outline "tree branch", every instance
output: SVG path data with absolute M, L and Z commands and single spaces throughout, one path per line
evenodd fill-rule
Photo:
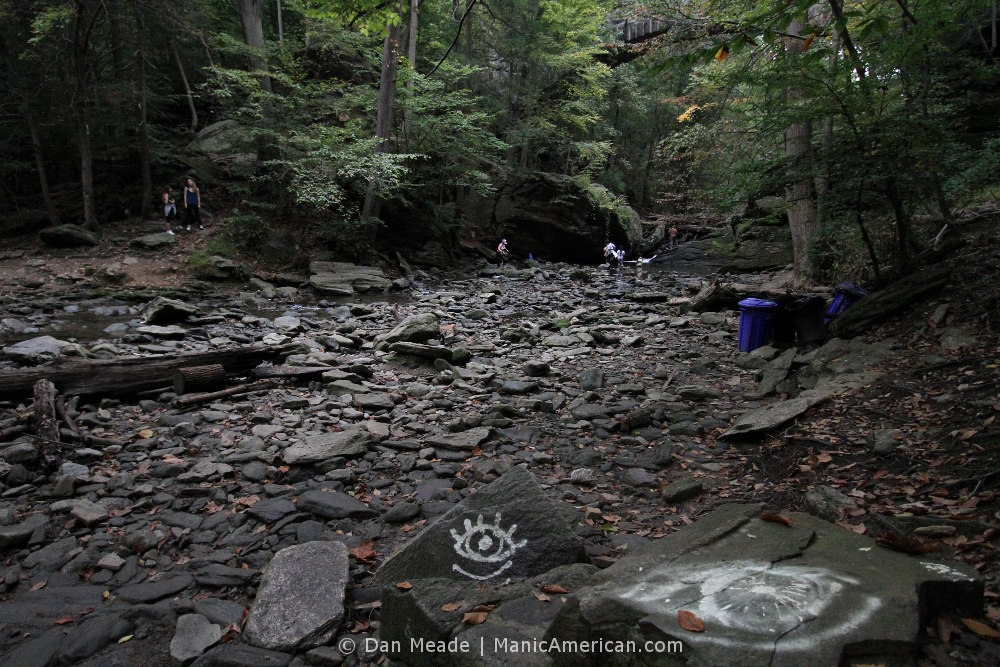
M 435 66 L 430 71 L 427 75 L 429 77 L 441 66 L 461 37 L 462 27 L 466 19 L 475 5 L 476 5 L 478 0 L 473 0 L 469 4 L 465 12 L 459 21 L 459 25 L 454 39 L 443 56 Z

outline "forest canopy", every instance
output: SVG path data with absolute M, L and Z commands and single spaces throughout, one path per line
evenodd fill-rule
M 151 216 L 164 186 L 179 190 L 189 174 L 213 194 L 207 209 L 238 224 L 248 248 L 276 227 L 287 226 L 347 256 L 362 256 L 380 246 L 434 238 L 447 248 L 492 232 L 500 199 L 525 195 L 540 179 L 590 196 L 602 206 L 651 214 L 709 213 L 736 226 L 761 200 L 781 200 L 778 222 L 791 230 L 796 275 L 803 280 L 862 270 L 878 280 L 885 271 L 905 272 L 922 246 L 914 221 L 948 221 L 957 207 L 996 195 L 1000 156 L 997 2 L 909 0 L 622 1 L 592 0 L 206 0 L 0 0 L 0 148 L 0 224 L 8 235 L 68 222 L 95 229 L 130 216 Z

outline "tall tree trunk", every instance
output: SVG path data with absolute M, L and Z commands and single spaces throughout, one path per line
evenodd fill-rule
M 139 87 L 139 111 L 140 115 L 139 130 L 141 167 L 143 188 L 141 212 L 145 220 L 150 217 L 153 211 L 153 190 L 152 186 L 150 148 L 148 125 L 148 104 L 146 62 L 144 45 L 145 41 L 143 17 L 137 3 L 133 3 L 133 10 L 136 18 L 137 40 L 137 72 Z
M 22 108 L 29 130 L 40 183 L 41 192 L 50 223 L 57 227 L 60 223 L 59 215 L 52 196 L 47 177 L 37 121 L 27 101 Z
M 263 32 L 263 12 L 266 0 L 236 0 L 236 5 L 243 31 L 245 43 L 254 51 L 251 57 L 251 66 L 256 70 L 262 73 L 260 81 L 263 89 L 269 92 L 272 91 L 270 78 L 267 74 L 267 65 L 265 57 L 265 44 Z
M 277 0 L 277 22 L 278 28 L 279 48 L 284 52 L 283 33 L 283 24 L 282 5 L 281 0 Z
M 124 52 L 122 34 L 122 14 L 120 4 L 121 0 L 109 0 L 107 6 L 110 28 L 111 52 L 115 79 L 120 82 L 124 80 L 125 66 L 123 52 Z
M 88 18 L 86 3 L 81 0 L 75 0 L 75 12 L 73 46 L 74 88 L 75 97 L 74 103 L 78 132 L 81 166 L 81 184 L 83 204 L 84 226 L 89 229 L 97 229 L 97 219 L 94 195 L 93 155 L 90 135 L 89 110 L 90 100 L 88 78 L 90 35 L 100 12 L 98 7 Z
M 831 153 L 833 142 L 833 128 L 834 122 L 833 115 L 829 114 L 823 120 L 821 132 L 822 158 L 819 167 L 819 173 L 815 180 L 817 216 L 819 226 L 821 227 L 831 222 L 831 214 L 828 196 L 830 189 L 830 169 Z M 838 32 L 834 29 L 827 82 L 832 86 L 837 67 L 840 48 L 840 37 Z
M 410 76 L 407 83 L 408 91 L 411 99 L 413 98 L 416 67 L 417 41 L 418 37 L 419 4 L 419 0 L 411 0 L 410 5 L 410 15 L 408 29 L 407 48 L 408 46 L 408 60 L 410 71 Z M 408 106 L 404 112 L 404 121 L 406 129 L 406 137 L 410 136 L 412 116 L 411 110 Z
M 402 12 L 401 0 L 395 0 L 395 19 L 389 18 L 388 33 L 384 41 L 376 122 L 377 153 L 386 153 L 388 140 L 390 136 L 398 65 L 401 25 L 399 18 Z M 361 217 L 367 220 L 378 217 L 381 203 L 376 191 L 374 182 L 370 181 Z M 368 232 L 370 240 L 374 240 L 377 226 L 370 223 Z
M 820 227 L 816 213 L 814 184 L 809 175 L 812 129 L 811 122 L 803 121 L 789 126 L 785 133 L 785 152 L 788 168 L 785 196 L 793 249 L 793 271 L 796 282 L 805 282 L 809 277 L 812 267 L 808 251 L 810 241 Z M 789 37 L 785 43 L 786 56 L 793 60 L 801 51 L 801 41 L 797 38 L 804 25 L 796 19 L 788 28 Z M 790 88 L 785 93 L 792 101 L 801 95 L 796 89 Z
M 198 123 L 198 116 L 191 87 L 188 80 L 176 43 L 172 35 L 168 37 L 170 50 L 180 75 L 191 117 L 190 130 L 193 135 L 197 131 Z

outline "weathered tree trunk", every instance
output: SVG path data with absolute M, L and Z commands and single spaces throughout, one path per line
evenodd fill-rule
M 198 116 L 191 87 L 188 80 L 176 43 L 172 35 L 169 38 L 169 48 L 178 70 L 185 93 L 187 104 L 191 115 L 190 130 L 193 135 L 197 131 L 198 123 Z
M 38 125 L 30 105 L 26 101 L 22 108 L 28 126 L 39 179 L 41 192 L 49 221 L 54 226 L 58 226 L 60 222 L 59 215 L 54 202 L 48 182 Z
M 173 384 L 176 395 L 182 395 L 186 393 L 215 391 L 224 388 L 226 380 L 226 370 L 221 364 L 211 364 L 209 365 L 178 368 L 173 375 Z
M 107 4 L 107 10 L 109 19 L 110 31 L 111 51 L 114 74 L 116 80 L 120 82 L 124 82 L 125 66 L 123 40 L 121 0 L 109 0 Z
M 144 47 L 145 41 L 143 17 L 137 3 L 133 3 L 133 10 L 136 18 L 137 38 L 137 74 L 139 81 L 139 117 L 140 159 L 143 189 L 141 210 L 144 220 L 153 217 L 153 192 L 151 172 L 150 143 L 148 125 L 148 105 L 147 82 L 145 51 Z
M 391 134 L 391 126 L 394 102 L 396 80 L 398 72 L 398 57 L 400 41 L 400 18 L 402 11 L 401 0 L 395 0 L 395 17 L 389 19 L 388 34 L 384 40 L 376 123 L 376 137 L 378 141 L 375 153 L 384 153 L 387 149 L 388 140 Z M 374 181 L 369 183 L 362 213 L 364 219 L 369 220 L 379 217 L 380 201 Z M 368 226 L 369 239 L 374 241 L 377 225 L 371 222 Z
M 833 128 L 834 122 L 833 115 L 829 114 L 823 120 L 821 131 L 822 153 L 822 158 L 815 181 L 817 221 L 820 228 L 831 221 L 831 215 L 828 197 L 830 189 L 830 169 L 831 153 L 833 142 Z M 837 68 L 840 48 L 840 37 L 838 32 L 834 29 L 827 83 L 832 86 Z
M 862 298 L 834 320 L 830 325 L 830 334 L 843 338 L 850 338 L 862 334 L 871 327 L 912 303 L 916 302 L 946 284 L 950 277 L 949 267 L 933 267 L 912 274 L 892 284 L 884 290 Z
M 801 283 L 808 279 L 812 268 L 808 253 L 809 243 L 819 228 L 816 212 L 814 187 L 813 180 L 809 177 L 812 129 L 811 123 L 806 120 L 790 125 L 785 134 L 785 152 L 788 165 L 788 179 L 785 189 L 787 212 L 792 239 L 793 255 L 793 271 L 796 282 Z M 794 59 L 801 50 L 801 40 L 796 38 L 804 25 L 796 19 L 788 28 L 789 37 L 784 45 L 788 59 Z M 786 93 L 791 100 L 800 96 L 800 92 L 790 88 Z
M 33 387 L 33 407 L 32 422 L 35 434 L 37 436 L 42 465 L 46 471 L 53 470 L 57 465 L 61 457 L 59 423 L 56 415 L 55 402 L 57 391 L 53 383 L 47 379 L 37 380 Z
M 266 0 L 236 0 L 236 5 L 243 31 L 245 43 L 254 51 L 251 57 L 251 66 L 262 73 L 260 81 L 263 89 L 269 92 L 272 90 L 270 78 L 267 74 L 267 64 L 265 56 L 265 44 L 263 32 L 263 12 Z
M 171 387 L 173 380 L 173 374 L 178 368 L 210 364 L 221 364 L 229 375 L 247 374 L 261 362 L 272 360 L 281 353 L 281 349 L 245 347 L 203 353 L 110 360 L 68 362 L 64 364 L 0 371 L 0 400 L 16 400 L 30 395 L 35 382 L 44 378 L 54 382 L 64 394 L 108 396 L 131 396 L 143 391 Z
M 89 89 L 88 78 L 90 37 L 100 11 L 97 7 L 88 18 L 86 2 L 77 2 L 74 26 L 73 48 L 74 84 L 75 99 L 73 103 L 76 116 L 81 165 L 81 184 L 83 204 L 84 226 L 90 229 L 96 229 L 98 225 L 94 197 L 93 159 L 89 119 Z
M 281 0 L 277 0 L 276 6 L 277 12 L 277 21 L 279 44 L 279 48 L 284 52 L 283 33 L 283 24 L 282 5 Z

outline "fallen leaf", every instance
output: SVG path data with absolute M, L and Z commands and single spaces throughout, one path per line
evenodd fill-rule
M 810 35 L 810 36 L 806 38 L 801 47 L 801 51 L 804 52 L 809 48 L 815 37 L 815 33 Z
M 281 473 L 286 473 L 290 470 L 288 465 L 282 465 L 277 467 L 277 470 Z
M 994 639 L 1000 639 L 1000 632 L 999 632 L 990 626 L 978 620 L 966 618 L 961 618 L 962 623 L 970 630 L 979 636 Z
M 923 554 L 940 550 L 940 544 L 936 542 L 926 542 L 904 535 L 887 533 L 880 536 L 876 537 L 876 542 L 881 545 L 900 552 L 914 554 Z
M 400 582 L 396 584 L 396 588 L 401 591 L 407 591 L 413 588 L 413 585 L 407 581 L 403 581 L 405 582 Z
M 407 533 L 412 531 L 416 528 L 413 525 L 407 524 L 400 528 L 401 532 Z
M 148 429 L 144 429 L 139 431 L 139 436 L 144 439 L 148 439 L 152 438 L 155 434 L 154 430 Z
M 478 625 L 484 623 L 488 617 L 488 612 L 468 612 L 463 615 L 462 622 L 471 625 Z
M 370 625 L 370 621 L 366 619 L 360 619 L 355 622 L 353 627 L 349 631 L 350 633 L 355 634 L 369 631 Z
M 462 602 L 452 602 L 446 604 L 441 607 L 441 610 L 447 612 L 452 612 L 456 611 L 462 607 Z
M 794 526 L 794 521 L 790 518 L 776 513 L 764 512 L 759 516 L 763 521 L 776 523 L 791 527 Z
M 703 621 L 690 611 L 682 610 L 678 612 L 678 624 L 684 629 L 691 632 L 703 632 L 705 628 Z
M 253 495 L 246 497 L 238 498 L 234 500 L 234 504 L 241 505 L 248 507 L 253 507 L 259 500 L 259 496 L 255 495 Z
M 104 592 L 103 590 L 102 596 L 104 600 L 108 600 L 110 597 L 110 591 L 106 590 Z
M 493 604 L 481 604 L 473 607 L 470 611 L 473 612 L 489 612 L 495 609 L 497 605 Z
M 30 592 L 34 592 L 39 590 L 47 585 L 47 580 L 41 580 L 32 585 L 29 590 Z
M 544 602 L 549 602 L 551 599 L 551 597 L 542 593 L 535 591 L 534 595 L 539 601 Z
M 127 642 L 132 639 L 134 635 L 129 634 L 131 635 L 126 635 L 119 639 L 117 643 L 120 644 Z
M 77 618 L 70 616 L 64 617 L 57 619 L 54 623 L 57 625 L 62 625 L 74 622 Z
M 566 594 L 571 592 L 567 589 L 558 585 L 546 585 L 541 588 L 543 593 L 554 594 Z
M 367 563 L 374 561 L 376 557 L 376 552 L 374 548 L 374 544 L 372 540 L 363 540 L 359 546 L 349 550 L 349 555 L 360 562 Z
M 724 45 L 716 52 L 715 57 L 716 61 L 721 63 L 726 60 L 729 56 L 729 50 L 727 46 L 728 45 Z

